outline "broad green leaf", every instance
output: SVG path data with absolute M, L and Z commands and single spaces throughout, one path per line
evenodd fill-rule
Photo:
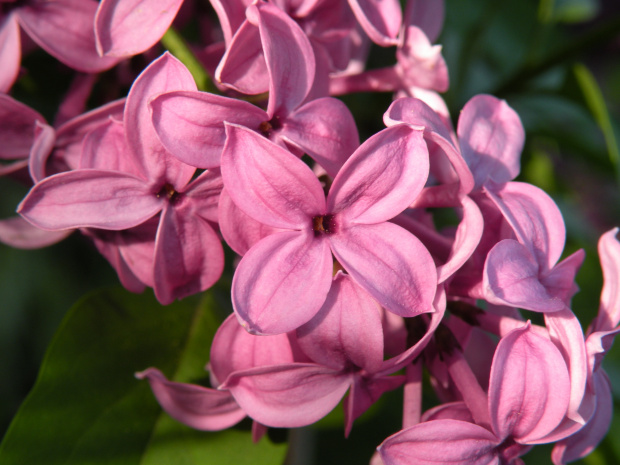
M 252 444 L 250 430 L 238 428 L 216 433 L 194 431 L 167 417 L 155 400 L 146 381 L 137 381 L 133 373 L 155 365 L 173 380 L 193 383 L 207 377 L 203 367 L 208 360 L 211 341 L 226 310 L 226 304 L 217 302 L 218 294 L 212 290 L 202 298 L 189 298 L 167 307 L 160 306 L 151 294 L 134 295 L 120 288 L 95 293 L 85 298 L 70 310 L 49 347 L 33 390 L 23 404 L 10 427 L 0 448 L 0 464 L 84 465 L 93 464 L 120 465 L 169 464 L 276 464 L 282 462 L 286 451 L 284 444 L 275 445 L 266 437 L 258 444 Z

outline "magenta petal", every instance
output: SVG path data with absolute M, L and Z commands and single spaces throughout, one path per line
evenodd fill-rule
M 328 368 L 312 364 L 293 363 L 273 366 L 261 367 L 234 373 L 229 377 L 224 387 L 229 389 L 243 410 L 256 421 L 272 427 L 300 427 L 314 423 L 331 411 L 342 399 L 351 382 L 351 375 L 338 373 Z
M 119 60 L 113 57 L 100 57 L 95 48 L 94 18 L 98 3 L 93 0 L 57 0 L 53 1 L 35 0 L 20 6 L 17 13 L 21 26 L 36 43 L 49 53 L 73 69 L 85 72 L 99 72 L 114 66 Z
M 486 297 L 489 302 L 501 305 L 507 305 L 540 312 L 549 312 L 558 311 L 564 308 L 564 303 L 562 299 L 550 294 L 539 279 L 539 267 L 529 249 L 520 243 L 511 239 L 505 239 L 496 244 L 489 253 L 485 262 L 483 280 Z
M 287 231 L 275 233 L 263 239 L 248 251 L 241 261 L 233 278 L 232 289 L 233 306 L 240 322 L 250 332 L 260 334 L 276 334 L 294 330 L 311 319 L 320 309 L 330 288 L 333 264 L 328 242 L 320 239 L 315 239 L 312 231 Z
M 517 442 L 524 444 L 542 438 L 558 426 L 566 414 L 570 395 L 570 382 L 568 370 L 561 353 L 549 339 L 535 334 L 529 323 L 522 328 L 513 331 L 501 339 L 497 347 L 491 369 L 489 389 L 489 408 L 493 430 L 499 438 L 504 439 L 511 435 Z
M 171 24 L 184 0 L 102 0 L 99 4 L 95 20 L 95 31 L 97 43 L 97 49 L 101 55 L 123 57 L 136 55 L 145 51 L 159 41 Z
M 224 252 L 218 237 L 206 220 L 195 214 L 188 208 L 177 209 L 167 204 L 162 213 L 156 239 L 154 267 L 154 288 L 157 298 L 162 304 L 167 305 L 173 301 L 205 290 L 212 286 L 220 277 L 224 266 Z
M 437 286 L 437 278 L 436 269 L 431 255 L 418 239 L 404 229 L 392 223 L 382 223 L 371 225 L 360 225 L 348 228 L 340 233 L 329 236 L 330 243 L 336 258 L 353 278 L 363 287 L 385 308 L 401 316 L 409 317 L 432 311 L 432 305 Z
M 311 88 L 315 77 L 315 62 L 313 49 L 306 34 L 292 18 L 274 4 L 260 2 L 247 7 L 246 14 L 249 21 L 258 26 L 264 55 L 269 75 L 269 98 L 267 110 L 268 115 L 288 114 L 303 102 Z
M 476 95 L 464 107 L 459 118 L 457 131 L 463 155 L 475 177 L 476 185 L 479 189 L 489 178 L 497 183 L 504 183 L 512 180 L 518 175 L 520 168 L 520 157 L 525 137 L 524 129 L 516 112 L 504 101 L 489 95 Z
M 389 437 L 378 447 L 385 465 L 453 465 L 457 464 L 478 465 L 500 465 L 495 449 L 499 441 L 491 432 L 480 426 L 463 421 L 446 419 L 424 422 L 404 430 Z
M 45 119 L 35 110 L 5 94 L 0 94 L 0 160 L 14 160 L 27 158 L 34 140 L 35 134 L 35 122 L 45 123 Z
M 19 73 L 21 57 L 21 46 L 19 25 L 15 14 L 8 14 L 0 24 L 0 92 L 5 93 L 9 92 Z
M 297 329 L 297 339 L 300 347 L 313 361 L 336 370 L 348 368 L 351 363 L 371 373 L 378 370 L 383 361 L 383 335 L 380 308 L 377 302 L 348 275 L 338 272 L 334 278 L 329 292 L 322 307 L 312 320 Z M 364 340 L 363 345 L 358 342 Z
M 142 372 L 136 374 L 136 378 L 148 380 L 155 396 L 163 409 L 172 417 L 178 421 L 198 430 L 217 431 L 229 428 L 243 419 L 247 414 L 240 408 L 230 393 L 226 391 L 220 391 L 196 385 L 169 381 L 158 369 L 150 368 Z
M 239 126 L 227 125 L 227 139 L 222 156 L 222 174 L 227 191 L 237 206 L 250 216 L 257 220 L 273 227 L 291 229 L 312 229 L 312 217 L 325 214 L 325 197 L 319 182 L 309 167 L 291 153 L 249 129 Z
M 226 45 L 230 44 L 233 35 L 245 20 L 245 12 L 246 6 L 250 3 L 246 0 L 242 1 L 218 0 L 211 0 L 210 2 L 218 17 Z
M 421 132 L 406 125 L 397 125 L 381 131 L 370 138 L 360 146 L 344 165 L 334 180 L 328 196 L 328 210 L 333 213 L 340 213 L 347 223 L 379 223 L 393 218 L 410 205 L 422 189 L 427 179 L 429 170 L 428 151 Z
M 44 179 L 48 174 L 48 157 L 52 154 L 56 140 L 56 132 L 51 126 L 37 121 L 35 125 L 35 137 L 30 151 L 29 162 L 29 167 L 30 175 L 34 182 L 38 182 Z
M 398 41 L 397 37 L 401 27 L 402 21 L 402 12 L 400 4 L 397 0 L 349 0 L 349 3 L 358 21 L 371 40 L 381 46 L 387 46 L 396 45 Z
M 45 247 L 56 243 L 67 237 L 72 231 L 50 231 L 39 229 L 26 221 L 21 217 L 17 216 L 11 218 L 0 220 L 0 242 L 15 248 L 24 249 L 35 249 Z
M 196 85 L 191 74 L 181 62 L 166 51 L 162 56 L 151 63 L 135 80 L 128 95 L 125 107 L 123 120 L 128 144 L 136 158 L 142 161 L 143 172 L 150 174 L 149 179 L 159 179 L 165 173 L 168 181 L 178 188 L 188 183 L 195 170 L 170 156 L 161 144 L 153 126 L 149 100 L 157 94 L 177 90 L 196 90 Z
M 253 129 L 258 128 L 261 122 L 269 120 L 266 113 L 258 107 L 244 101 L 202 92 L 181 91 L 162 94 L 151 101 L 153 111 L 153 125 L 163 145 L 173 156 L 190 165 L 200 168 L 212 168 L 220 165 L 220 158 L 226 137 L 224 126 L 224 121 L 241 125 Z
M 287 117 L 283 128 L 279 135 L 299 147 L 325 169 L 331 177 L 335 177 L 339 170 L 349 157 L 359 147 L 359 137 L 355 122 L 351 113 L 343 102 L 334 98 L 321 98 L 312 101 L 299 108 Z
M 35 226 L 49 230 L 89 227 L 113 230 L 120 230 L 137 226 L 156 214 L 162 207 L 162 201 L 152 193 L 142 180 L 126 174 L 111 171 L 91 170 L 77 170 L 54 175 L 36 184 L 19 206 L 18 212 Z

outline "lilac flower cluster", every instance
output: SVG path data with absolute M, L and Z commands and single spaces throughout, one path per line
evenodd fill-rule
M 40 46 L 73 69 L 97 73 L 152 47 L 168 29 L 182 4 L 182 0 L 14 1 L 0 5 L 0 141 L 1 175 L 28 172 L 34 186 L 18 207 L 19 217 L 0 221 L 0 240 L 15 247 L 32 248 L 53 244 L 76 229 L 91 238 L 130 292 L 152 287 L 162 305 L 208 289 L 220 279 L 225 265 L 222 239 L 240 256 L 230 289 L 234 312 L 217 330 L 208 365 L 212 387 L 171 382 L 155 367 L 142 372 L 163 408 L 174 418 L 194 428 L 212 431 L 231 427 L 247 416 L 254 420 L 254 439 L 259 440 L 268 427 L 301 427 L 318 421 L 344 400 L 345 432 L 383 393 L 403 387 L 403 429 L 383 441 L 372 461 L 374 465 L 523 463 L 520 457 L 537 444 L 554 443 L 553 462 L 558 465 L 584 457 L 603 439 L 611 421 L 611 387 L 600 362 L 620 329 L 620 248 L 615 229 L 603 235 L 598 245 L 605 279 L 598 316 L 585 334 L 570 307 L 583 250 L 561 260 L 566 234 L 562 215 L 553 200 L 540 188 L 514 180 L 518 174 L 525 134 L 519 117 L 507 103 L 489 95 L 476 95 L 462 109 L 455 132 L 440 93 L 448 89 L 448 77 L 440 46 L 432 45 L 442 26 L 443 2 L 410 0 L 404 13 L 397 0 L 211 0 L 223 39 L 196 52 L 216 80 L 219 94 L 199 91 L 190 71 L 169 52 L 152 61 L 133 82 L 127 97 L 84 112 L 92 81 L 77 82 L 64 103 L 67 116 L 51 126 L 39 113 L 7 95 L 19 69 L 19 25 Z M 395 92 L 395 99 L 382 118 L 386 127 L 360 144 L 355 121 L 344 103 L 333 96 L 362 91 Z M 381 46 L 396 45 L 396 63 L 388 68 L 363 71 L 370 40 Z M 422 413 L 422 369 L 426 369 L 440 404 Z M 433 213 L 441 208 L 451 210 L 459 220 L 453 227 L 436 228 Z M 529 322 L 522 311 L 540 312 L 545 325 Z M 57 26 L 70 17 L 72 29 Z

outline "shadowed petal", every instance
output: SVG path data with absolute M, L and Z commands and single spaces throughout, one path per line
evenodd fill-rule
M 402 21 L 402 12 L 400 4 L 397 0 L 349 0 L 349 3 L 358 21 L 371 40 L 381 46 L 387 46 L 396 45 L 398 41 L 397 37 L 401 27 Z
M 35 249 L 45 247 L 56 243 L 67 237 L 73 231 L 49 231 L 38 228 L 34 226 L 19 216 L 16 216 L 11 218 L 0 220 L 0 242 L 15 248 L 24 249 Z
M 599 255 L 604 278 L 604 283 L 601 295 L 599 314 L 591 326 L 594 331 L 607 331 L 616 327 L 620 322 L 620 242 L 616 239 L 619 229 L 614 228 L 601 236 L 598 246 Z
M 248 251 L 241 261 L 233 278 L 232 289 L 233 306 L 241 324 L 251 333 L 262 334 L 276 334 L 294 330 L 311 319 L 321 307 L 330 288 L 333 263 L 327 240 L 314 239 L 313 232 L 295 231 L 286 231 L 273 234 L 263 239 Z
M 7 95 L 0 93 L 0 159 L 5 160 L 27 159 L 35 137 L 35 123 L 37 122 L 45 124 L 45 118 L 33 109 Z
M 114 230 L 120 230 L 139 225 L 157 213 L 162 207 L 162 201 L 153 194 L 142 180 L 119 172 L 96 170 L 77 170 L 63 173 L 49 177 L 36 184 L 19 206 L 18 212 L 35 226 L 49 230 L 89 227 Z
M 404 229 L 392 223 L 384 223 L 372 225 L 360 225 L 348 228 L 340 233 L 328 237 L 335 256 L 351 276 L 375 298 L 381 306 L 401 316 L 409 317 L 432 311 L 432 304 L 437 285 L 437 274 L 431 255 L 418 239 Z

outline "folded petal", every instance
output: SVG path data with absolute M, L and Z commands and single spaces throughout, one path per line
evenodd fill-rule
M 39 228 L 52 230 L 87 227 L 115 230 L 127 229 L 140 224 L 156 214 L 162 207 L 162 201 L 153 194 L 143 180 L 130 175 L 111 171 L 93 170 L 78 170 L 58 174 L 47 178 L 34 186 L 18 208 L 18 213 Z
M 56 140 L 56 132 L 52 127 L 44 123 L 38 121 L 35 123 L 34 140 L 30 152 L 28 165 L 31 178 L 34 182 L 38 182 L 42 180 L 48 175 L 55 173 L 49 173 L 48 160 L 53 151 Z
M 618 228 L 614 228 L 601 236 L 598 245 L 598 250 L 604 278 L 604 283 L 601 295 L 599 313 L 595 321 L 592 325 L 592 331 L 606 331 L 616 327 L 620 322 L 620 243 L 617 238 Z
M 114 66 L 120 59 L 113 57 L 101 57 L 97 52 L 95 44 L 95 36 L 93 24 L 98 2 L 91 0 L 57 0 L 53 1 L 35 0 L 20 6 L 17 14 L 21 26 L 35 42 L 50 54 L 70 67 L 79 71 L 88 72 L 99 72 Z
M 334 98 L 320 98 L 303 105 L 288 116 L 279 135 L 301 149 L 316 161 L 333 179 L 349 157 L 359 147 L 359 137 L 356 125 L 351 113 L 343 102 Z
M 8 93 L 17 78 L 20 69 L 21 53 L 21 46 L 19 26 L 16 14 L 10 14 L 5 17 L 0 25 L 0 92 L 4 93 Z
M 397 125 L 381 131 L 364 142 L 347 161 L 334 180 L 328 196 L 328 210 L 332 213 L 339 213 L 347 223 L 362 223 L 367 224 L 383 222 L 396 216 L 409 206 L 421 191 L 427 179 L 429 170 L 428 151 L 421 132 L 406 125 Z
M 489 253 L 484 267 L 483 284 L 487 300 L 492 303 L 511 306 L 541 312 L 552 312 L 562 310 L 565 305 L 562 299 L 550 294 L 546 288 L 540 281 L 538 264 L 527 247 L 512 239 L 505 239 L 496 244 Z
M 378 448 L 384 461 L 385 465 L 408 465 L 412 464 L 427 465 L 453 465 L 457 464 L 478 465 L 499 465 L 500 461 L 495 450 L 498 441 L 494 434 L 482 427 L 471 423 L 457 420 L 446 419 L 424 422 L 395 434 L 386 439 Z
M 518 115 L 506 102 L 489 95 L 476 95 L 464 106 L 459 118 L 457 132 L 459 138 L 462 154 L 474 176 L 477 188 L 479 188 L 489 179 L 497 183 L 503 183 L 513 180 L 520 172 L 520 158 L 525 138 L 524 130 Z
M 157 298 L 162 304 L 166 305 L 178 299 L 206 290 L 214 284 L 220 277 L 224 266 L 224 252 L 218 237 L 206 220 L 197 215 L 192 214 L 191 208 L 177 208 L 167 203 L 161 215 L 159 227 L 156 238 L 154 268 L 154 289 Z
M 229 428 L 243 419 L 247 414 L 240 408 L 230 393 L 226 391 L 221 391 L 191 384 L 169 381 L 158 369 L 150 368 L 142 372 L 136 374 L 136 378 L 148 380 L 155 396 L 163 409 L 176 420 L 193 428 L 206 431 L 217 431 Z
M 378 301 L 381 306 L 401 316 L 410 317 L 432 311 L 432 305 L 437 286 L 436 269 L 431 255 L 417 238 L 402 228 L 392 223 L 380 223 L 382 224 L 352 226 L 341 233 L 328 236 L 335 257 L 352 277 Z
M 184 0 L 102 0 L 99 4 L 95 19 L 95 29 L 97 49 L 100 55 L 105 56 L 127 57 L 139 54 L 153 46 L 164 34 L 170 26 Z
M 570 394 L 570 383 L 569 374 L 561 353 L 549 339 L 535 334 L 529 323 L 523 327 L 513 331 L 501 339 L 496 350 L 491 369 L 489 389 L 489 409 L 493 430 L 499 438 L 504 439 L 511 435 L 517 442 L 524 444 L 540 439 L 555 429 L 566 415 Z
M 256 130 L 261 122 L 269 120 L 267 114 L 259 108 L 245 101 L 203 92 L 179 91 L 164 93 L 153 99 L 150 104 L 153 111 L 153 125 L 163 145 L 173 156 L 190 165 L 200 168 L 212 168 L 220 165 L 221 154 L 226 138 L 224 122 L 234 123 Z
M 349 0 L 349 3 L 358 21 L 366 33 L 374 43 L 383 46 L 397 45 L 397 37 L 401 27 L 402 21 L 402 12 L 399 1 L 393 0 Z
M 325 197 L 319 182 L 308 166 L 289 152 L 251 130 L 238 126 L 227 124 L 227 139 L 222 156 L 221 172 L 228 192 L 236 205 L 247 214 L 256 220 L 276 228 L 299 229 L 308 230 L 312 228 L 312 218 L 325 213 Z
M 326 415 L 340 402 L 351 382 L 351 375 L 337 372 L 319 365 L 296 363 L 255 368 L 233 373 L 228 379 L 224 387 L 231 392 L 242 409 L 254 420 L 271 427 L 300 427 L 314 423 Z
M 321 308 L 331 285 L 333 262 L 327 240 L 315 239 L 312 231 L 286 231 L 273 234 L 263 239 L 248 251 L 239 264 L 234 276 L 232 286 L 232 298 L 235 311 L 242 325 L 251 333 L 262 334 L 276 334 L 294 330 L 311 319 Z

